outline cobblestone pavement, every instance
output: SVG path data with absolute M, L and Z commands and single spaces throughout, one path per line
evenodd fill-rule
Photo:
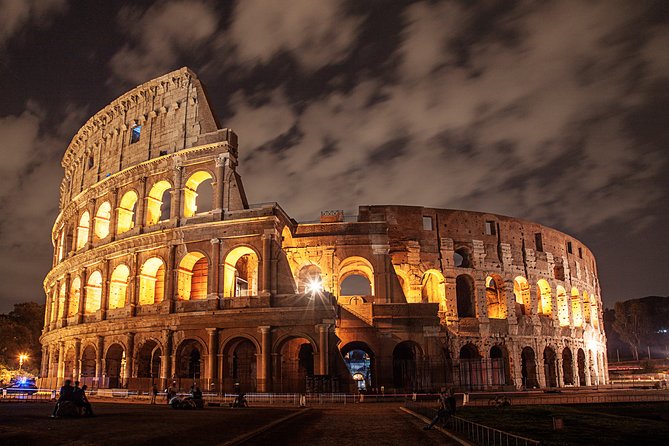
M 287 445 L 339 445 L 368 443 L 374 446 L 395 445 L 457 445 L 459 444 L 436 430 L 424 431 L 422 422 L 416 418 L 401 411 L 396 402 L 387 404 L 355 404 L 343 406 L 313 407 L 306 413 L 276 427 L 244 443 L 244 446 L 251 445 L 257 446 L 270 444 L 274 446 Z

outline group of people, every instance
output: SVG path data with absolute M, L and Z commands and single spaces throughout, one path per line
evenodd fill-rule
M 78 413 L 83 412 L 87 416 L 94 416 L 92 407 L 85 394 L 88 385 L 79 386 L 80 382 L 75 380 L 73 387 L 71 384 L 71 380 L 68 379 L 60 389 L 59 397 L 52 413 L 51 418 L 57 418 L 64 415 L 64 410 L 68 404 L 72 404 L 76 408 Z

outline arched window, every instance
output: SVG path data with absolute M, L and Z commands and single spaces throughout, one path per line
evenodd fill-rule
M 78 277 L 76 277 L 71 281 L 69 302 L 67 316 L 70 317 L 77 315 L 79 310 L 79 304 L 81 293 L 81 279 Z
M 179 265 L 178 272 L 178 295 L 180 300 L 201 300 L 207 298 L 208 268 L 208 261 L 204 254 L 197 252 L 192 252 L 183 257 Z
M 529 285 L 526 279 L 521 276 L 517 276 L 514 280 L 514 292 L 516 303 L 517 312 L 517 316 L 524 315 L 529 315 L 531 307 L 530 300 L 530 290 Z
M 439 303 L 439 311 L 446 311 L 446 297 L 445 279 L 442 273 L 436 270 L 428 270 L 423 275 L 421 282 L 421 298 L 422 302 L 433 303 Z
M 164 288 L 165 268 L 162 259 L 154 257 L 145 261 L 141 268 L 140 273 L 139 300 L 139 305 L 149 305 L 162 302 L 164 295 Z
M 583 322 L 581 302 L 580 294 L 577 288 L 573 287 L 571 291 L 571 296 L 572 314 L 573 322 L 574 326 L 579 327 L 583 327 Z
M 321 270 L 319 266 L 314 264 L 308 264 L 299 269 L 297 280 L 297 286 L 299 294 L 322 291 L 324 289 L 321 276 Z
M 230 251 L 226 257 L 225 262 L 224 287 L 224 297 L 247 296 L 256 296 L 258 293 L 258 272 L 259 262 L 257 254 L 251 248 L 244 246 L 239 246 Z
M 81 216 L 79 220 L 79 224 L 77 228 L 76 241 L 76 249 L 78 250 L 83 248 L 87 245 L 89 233 L 90 225 L 90 215 L 88 211 L 85 211 Z
M 540 296 L 539 301 L 538 310 L 539 314 L 550 316 L 552 315 L 552 293 L 551 288 L 547 281 L 541 278 L 537 283 L 537 296 Z
M 465 317 L 476 317 L 475 310 L 475 303 L 474 282 L 471 276 L 467 275 L 459 275 L 456 279 L 456 288 L 457 310 L 458 317 L 462 318 Z
M 460 359 L 460 377 L 461 385 L 470 390 L 475 389 L 482 389 L 485 385 L 485 374 L 484 372 L 482 358 L 476 346 L 472 344 L 467 344 L 460 349 L 459 357 Z
M 125 306 L 127 291 L 129 273 L 130 273 L 129 269 L 126 265 L 122 264 L 116 267 L 112 273 L 109 289 L 109 296 L 108 305 L 109 309 L 114 309 L 121 308 Z
M 368 295 L 374 295 L 374 284 L 373 279 L 374 275 L 373 268 L 370 262 L 363 257 L 353 256 L 345 259 L 340 263 L 338 272 L 339 282 L 339 296 Z M 350 276 L 355 276 L 348 280 Z
M 569 308 L 568 299 L 566 295 L 566 290 L 561 286 L 557 286 L 556 289 L 557 299 L 558 319 L 560 326 L 569 326 Z
M 87 283 L 85 302 L 85 314 L 93 314 L 100 309 L 101 305 L 102 285 L 102 274 L 98 271 L 94 271 L 89 277 Z
M 213 199 L 212 194 L 213 189 L 211 184 L 212 182 L 212 175 L 205 171 L 197 171 L 190 176 L 185 185 L 184 192 L 183 217 L 191 217 L 199 213 L 210 211 L 212 208 L 212 203 Z
M 163 180 L 154 184 L 149 193 L 146 204 L 146 225 L 152 225 L 164 220 L 168 220 L 170 217 L 171 197 L 170 190 L 171 186 L 169 182 Z
M 135 209 L 138 199 L 137 194 L 133 191 L 128 191 L 122 196 L 117 212 L 117 234 L 121 234 L 131 230 L 134 226 L 134 217 Z
M 507 319 L 507 305 L 503 290 L 503 282 L 500 276 L 494 275 L 486 277 L 486 297 L 488 314 L 488 318 L 495 319 Z
M 94 232 L 95 236 L 99 239 L 103 239 L 108 236 L 110 231 L 111 211 L 111 206 L 109 202 L 106 201 L 100 205 L 96 213 L 95 220 Z
M 468 249 L 464 247 L 454 250 L 454 267 L 471 268 L 471 256 Z

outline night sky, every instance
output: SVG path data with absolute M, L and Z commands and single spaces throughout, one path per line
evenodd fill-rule
M 351 215 L 363 204 L 403 204 L 493 212 L 533 220 L 572 234 L 592 249 L 597 259 L 603 300 L 608 307 L 616 301 L 653 294 L 668 295 L 669 250 L 669 1 L 444 1 L 440 2 L 285 0 L 123 2 L 119 1 L 0 0 L 0 300 L 0 312 L 8 312 L 14 303 L 31 300 L 43 302 L 42 280 L 52 264 L 51 228 L 57 214 L 62 155 L 78 128 L 93 114 L 132 87 L 182 66 L 189 66 L 205 84 L 212 105 L 223 126 L 233 128 L 240 137 L 240 170 L 250 203 L 278 201 L 291 216 L 301 221 L 316 220 L 323 209 L 343 209 Z

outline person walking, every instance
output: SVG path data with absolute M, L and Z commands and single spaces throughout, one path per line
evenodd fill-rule
M 150 400 L 150 404 L 154 405 L 156 402 L 156 398 L 158 394 L 158 390 L 156 385 L 154 383 L 152 386 Z
M 442 419 L 442 424 L 445 425 L 449 417 L 455 414 L 456 406 L 456 401 L 452 387 L 446 394 L 445 388 L 442 388 L 438 398 L 438 408 L 435 416 L 428 425 L 423 428 L 425 430 L 430 430 L 438 422 Z

